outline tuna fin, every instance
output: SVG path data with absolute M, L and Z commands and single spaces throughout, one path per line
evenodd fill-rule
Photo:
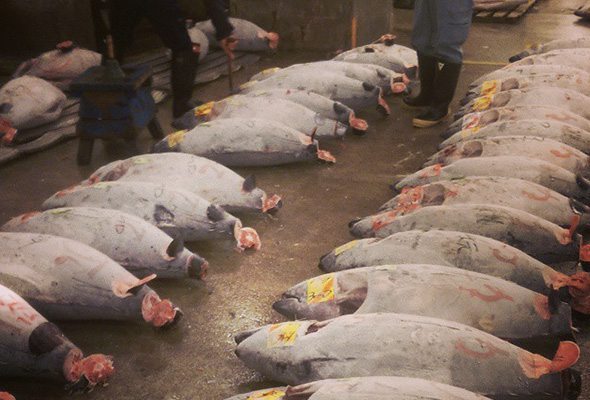
M 415 80 L 417 78 L 418 70 L 418 66 L 412 66 L 410 67 L 406 67 L 404 71 L 405 76 L 411 80 Z
M 181 252 L 184 250 L 184 243 L 182 239 L 183 238 L 174 238 L 166 250 L 166 254 L 170 257 L 175 257 Z
M 243 191 L 248 193 L 252 191 L 256 188 L 256 180 L 254 175 L 250 175 L 245 178 L 242 188 Z
M 334 110 L 336 114 L 340 115 L 342 114 L 346 114 L 348 111 L 347 107 L 342 104 L 343 103 L 338 102 L 334 102 L 333 105 L 333 110 Z
M 581 175 L 582 174 L 576 174 L 576 182 L 579 187 L 585 191 L 590 189 L 590 180 L 589 180 Z
M 373 47 L 367 46 L 365 47 L 364 47 L 363 51 L 366 53 L 375 53 L 376 51 Z
M 362 84 L 364 90 L 369 92 L 373 92 L 374 91 L 376 87 L 372 84 L 368 82 L 364 81 Z
M 221 207 L 211 204 L 207 209 L 207 215 L 208 219 L 215 222 L 218 221 L 223 220 L 224 216 L 223 208 L 222 210 Z
M 317 128 L 316 126 L 311 133 L 310 135 L 312 142 L 316 140 Z
M 590 213 L 590 207 L 589 207 L 583 203 L 575 199 L 571 198 L 570 197 L 569 202 L 571 208 L 574 213 L 579 214 Z
M 549 311 L 551 315 L 554 315 L 558 313 L 559 306 L 561 302 L 560 295 L 560 291 L 558 290 L 552 289 L 548 295 L 548 305 Z
M 260 330 L 264 328 L 256 328 L 238 333 L 234 336 L 235 343 L 239 345 L 240 343 L 248 338 Z
M 526 50 L 522 52 L 510 57 L 509 60 L 510 63 L 516 62 L 530 55 L 529 51 L 526 51 Z
M 384 34 L 379 40 L 379 42 L 383 43 L 385 46 L 389 47 L 394 45 L 395 44 L 395 40 L 397 37 L 396 35 L 390 34 Z

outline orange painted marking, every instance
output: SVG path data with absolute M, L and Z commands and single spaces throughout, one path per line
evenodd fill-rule
M 459 287 L 459 290 L 469 293 L 471 297 L 475 297 L 480 299 L 486 302 L 497 302 L 502 300 L 513 301 L 515 300 L 510 296 L 501 291 L 500 289 L 490 285 L 486 284 L 483 286 L 493 294 L 487 295 L 474 288 L 469 288 Z
M 572 150 L 566 149 L 564 151 L 556 150 L 555 149 L 550 151 L 555 157 L 562 158 L 571 158 L 571 157 L 573 154 Z
M 498 259 L 500 261 L 511 264 L 515 266 L 517 265 L 518 257 L 516 254 L 514 255 L 510 258 L 503 256 L 501 250 L 497 249 L 493 249 L 493 253 L 494 257 Z
M 465 342 L 460 338 L 455 345 L 455 349 L 460 352 L 470 357 L 480 359 L 489 359 L 499 354 L 504 355 L 508 355 L 509 353 L 495 346 L 491 343 L 481 339 L 475 339 L 476 341 L 481 347 L 484 351 L 479 351 L 469 348 Z
M 374 218 L 372 222 L 372 229 L 376 231 L 381 229 L 395 220 L 397 216 L 397 211 L 393 210 L 383 214 Z
M 551 197 L 551 192 L 550 190 L 545 188 L 541 189 L 537 189 L 542 193 L 541 195 L 537 195 L 533 193 L 529 192 L 525 190 L 522 191 L 522 194 L 532 200 L 541 201 L 548 201 Z
M 548 297 L 540 294 L 536 294 L 533 300 L 535 310 L 540 317 L 544 320 L 549 320 L 551 317 L 551 313 L 549 307 Z
M 19 217 L 19 221 L 21 224 L 24 223 L 36 215 L 40 214 L 40 212 L 36 211 L 32 211 L 34 212 L 30 212 L 23 214 Z
M 568 116 L 565 114 L 546 114 L 546 117 L 552 119 L 559 121 L 563 121 L 574 120 L 576 119 L 573 117 Z
M 418 176 L 422 179 L 427 179 L 427 178 L 440 176 L 443 166 L 442 164 L 436 164 L 426 169 Z

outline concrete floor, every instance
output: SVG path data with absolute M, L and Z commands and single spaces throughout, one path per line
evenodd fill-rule
M 256 253 L 237 254 L 228 243 L 195 244 L 192 248 L 208 259 L 212 267 L 206 283 L 183 281 L 157 283 L 153 285 L 163 296 L 169 297 L 184 310 L 185 317 L 175 329 L 159 332 L 142 325 L 98 322 L 59 324 L 65 333 L 87 353 L 100 352 L 115 355 L 117 372 L 107 388 L 100 388 L 84 397 L 91 399 L 154 399 L 179 400 L 222 399 L 238 393 L 270 386 L 261 376 L 243 366 L 234 355 L 233 333 L 282 319 L 270 309 L 271 304 L 287 287 L 318 274 L 317 263 L 319 256 L 350 240 L 346 223 L 355 217 L 371 214 L 392 195 L 387 186 L 398 178 L 419 168 L 426 157 L 435 151 L 442 127 L 425 130 L 411 129 L 411 113 L 400 107 L 400 99 L 389 99 L 394 113 L 386 120 L 373 110 L 359 114 L 370 122 L 371 128 L 366 137 L 351 137 L 325 145 L 339 160 L 334 166 L 314 163 L 262 169 L 239 169 L 242 174 L 255 173 L 260 187 L 271 193 L 280 193 L 284 199 L 284 208 L 275 216 L 242 216 L 245 224 L 257 228 L 263 241 L 262 250 Z M 570 13 L 582 1 L 564 0 L 540 0 L 537 7 L 516 25 L 475 23 L 465 49 L 466 63 L 458 92 L 463 94 L 468 83 L 482 74 L 494 69 L 528 44 L 559 38 L 588 34 L 588 26 L 579 23 Z M 76 166 L 75 160 L 77 141 L 72 141 L 0 168 L 0 223 L 18 214 L 36 209 L 43 200 L 58 190 L 78 182 L 107 161 L 128 156 L 124 150 L 116 146 L 98 147 L 91 166 L 81 168 Z M 0 386 L 14 393 L 19 400 L 67 398 L 60 386 L 50 382 L 20 381 L 0 381 Z M 279 54 L 237 74 L 236 79 L 240 83 L 262 68 L 324 58 L 326 54 L 303 53 Z M 221 80 L 197 89 L 200 99 L 218 99 L 228 95 L 227 80 Z M 396 33 L 401 44 L 408 45 L 412 14 L 404 10 L 396 13 Z M 590 355 L 590 327 L 579 334 L 583 355 L 579 368 L 587 380 Z M 163 104 L 160 115 L 163 124 L 169 123 L 169 104 Z M 141 147 L 147 151 L 151 142 L 146 132 L 142 136 Z M 590 390 L 586 389 L 581 399 L 590 399 Z

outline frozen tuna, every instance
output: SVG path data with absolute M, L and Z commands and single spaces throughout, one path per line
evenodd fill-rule
M 443 166 L 439 164 L 434 164 L 404 178 L 395 184 L 395 189 L 400 190 L 406 187 L 411 187 L 444 180 L 449 180 L 467 177 L 480 176 L 497 176 L 521 179 L 542 185 L 565 196 L 581 199 L 588 199 L 590 194 L 590 185 L 586 179 L 549 162 L 533 158 L 517 156 L 498 156 L 494 157 L 463 158 L 447 166 Z
M 550 139 L 538 137 L 516 136 L 505 136 L 503 137 L 467 140 L 456 144 L 447 146 L 429 158 L 423 166 L 430 166 L 434 164 L 448 165 L 465 158 L 505 156 L 523 156 L 543 160 L 574 173 L 587 174 L 590 164 L 588 155 L 566 144 Z
M 69 238 L 91 246 L 109 257 L 140 278 L 155 274 L 160 278 L 182 278 L 186 277 L 199 278 L 205 276 L 208 265 L 204 259 L 184 248 L 182 240 L 172 238 L 151 224 L 136 216 L 111 209 L 87 207 L 72 207 L 70 208 L 58 208 L 41 212 L 27 213 L 12 219 L 2 226 L 1 230 L 7 232 L 23 232 L 47 234 Z
M 527 3 L 528 0 L 474 0 L 474 10 L 479 11 L 489 11 L 508 10 L 512 10 L 519 6 L 519 5 Z
M 546 74 L 512 77 L 484 82 L 479 86 L 470 89 L 465 98 L 461 100 L 461 104 L 464 105 L 478 97 L 516 89 L 532 89 L 541 87 L 565 89 L 579 92 L 587 96 L 590 95 L 590 74 L 586 72 L 582 72 L 575 74 Z
M 371 84 L 326 71 L 311 75 L 304 73 L 295 73 L 282 76 L 272 76 L 262 81 L 251 81 L 241 86 L 242 92 L 247 93 L 275 89 L 291 89 L 308 90 L 342 103 L 356 111 L 367 108 L 376 107 L 384 114 L 389 115 L 390 111 L 389 106 L 383 97 L 381 88 Z
M 531 77 L 539 75 L 557 75 L 561 74 L 570 75 L 583 75 L 588 73 L 588 72 L 575 66 L 556 65 L 538 64 L 532 65 L 525 65 L 514 67 L 497 69 L 480 77 L 470 84 L 470 88 L 474 88 L 480 86 L 487 81 L 501 80 L 510 78 L 527 77 Z
M 573 338 L 571 326 L 571 311 L 568 305 L 504 280 L 483 274 L 471 272 L 451 267 L 423 264 L 401 264 L 361 268 L 318 276 L 303 282 L 286 291 L 278 301 L 273 304 L 274 310 L 291 319 L 302 319 L 325 320 L 348 314 L 395 313 L 435 317 L 468 325 L 527 348 L 536 341 L 542 340 L 547 344 L 557 344 L 560 340 Z
M 479 127 L 467 128 L 454 134 L 440 144 L 439 148 L 443 148 L 452 144 L 467 140 L 499 137 L 520 135 L 521 136 L 546 138 L 558 141 L 575 148 L 587 154 L 590 154 L 590 132 L 572 125 L 554 120 L 530 119 L 517 120 L 493 123 L 483 127 Z
M 195 241 L 222 238 L 235 238 L 238 248 L 260 247 L 260 241 L 255 231 L 251 228 L 243 228 L 240 220 L 225 211 L 220 207 L 212 204 L 194 193 L 169 185 L 144 182 L 101 182 L 88 186 L 77 186 L 58 192 L 44 202 L 42 206 L 43 210 L 65 207 L 92 207 L 113 209 L 137 216 L 154 225 L 173 237 L 179 237 L 186 241 Z
M 590 65 L 588 62 L 588 57 L 590 57 L 590 48 L 576 48 L 572 49 L 559 49 L 540 54 L 528 56 L 503 68 L 508 69 L 516 68 L 527 65 L 552 65 L 578 68 L 590 73 Z
M 582 6 L 578 7 L 574 13 L 574 15 L 575 15 L 583 19 L 588 20 L 590 17 L 590 4 L 587 0 Z
M 48 82 L 35 77 L 25 76 L 10 81 L 0 88 L 0 138 L 2 142 L 7 143 L 11 142 L 19 129 L 24 129 L 31 128 L 56 120 L 61 114 L 66 102 L 66 97 L 63 92 Z
M 357 132 L 365 132 L 368 128 L 368 123 L 364 120 L 356 117 L 354 111 L 349 107 L 340 102 L 332 100 L 328 98 L 308 90 L 286 89 L 268 89 L 270 90 L 255 91 L 247 94 L 247 96 L 257 97 L 278 98 L 284 99 L 299 104 L 312 110 L 325 118 L 335 120 L 348 125 Z
M 102 56 L 98 53 L 85 49 L 77 47 L 70 41 L 57 44 L 56 49 L 42 54 L 38 57 L 27 61 L 21 64 L 13 75 L 16 77 L 27 75 L 35 76 L 51 82 L 61 89 L 66 91 L 72 81 L 89 68 L 100 64 Z
M 582 203 L 566 197 L 541 185 L 532 182 L 519 179 L 494 176 L 475 176 L 473 177 L 442 181 L 410 188 L 404 188 L 400 194 L 381 206 L 380 211 L 385 212 L 393 211 L 398 215 L 404 215 L 424 207 L 443 205 L 480 204 L 498 205 L 513 208 L 524 211 L 564 227 L 569 227 L 573 224 L 579 224 L 585 227 L 588 225 L 590 208 Z
M 150 182 L 158 184 L 171 181 L 173 185 L 194 193 L 217 205 L 221 206 L 229 212 L 242 211 L 273 212 L 282 206 L 282 200 L 277 196 L 267 197 L 265 192 L 256 187 L 255 179 L 252 175 L 245 179 L 222 165 L 206 158 L 180 153 L 164 153 L 160 154 L 148 154 L 112 162 L 98 169 L 87 180 L 82 182 L 83 186 L 99 182 L 122 181 L 129 182 Z
M 0 373 L 1 377 L 15 377 L 50 378 L 66 382 L 70 388 L 79 391 L 89 390 L 100 384 L 105 384 L 114 372 L 113 362 L 111 357 L 100 354 L 94 354 L 84 358 L 82 351 L 69 340 L 57 326 L 48 321 L 20 296 L 4 286 L 0 285 L 0 362 L 2 366 Z
M 467 114 L 450 125 L 446 132 L 441 136 L 448 138 L 453 134 L 463 130 L 471 130 L 475 131 L 496 123 L 501 122 L 527 120 L 555 121 L 569 124 L 586 131 L 590 132 L 590 121 L 585 118 L 571 112 L 552 106 L 518 106 L 514 107 L 504 107 L 492 109 L 486 111 Z M 522 135 L 520 131 L 515 130 L 514 134 Z
M 585 272 L 576 273 L 570 277 L 555 270 L 517 249 L 499 241 L 482 236 L 460 232 L 435 230 L 427 231 L 414 230 L 397 233 L 382 239 L 364 239 L 352 241 L 341 246 L 321 257 L 319 267 L 325 272 L 336 272 L 356 268 L 389 264 L 416 263 L 433 263 L 488 275 L 510 281 L 533 291 L 553 297 L 552 291 L 567 287 L 568 296 L 563 296 L 575 310 L 584 313 L 590 312 L 590 275 Z
M 268 32 L 251 22 L 246 20 L 235 18 L 228 18 L 234 28 L 233 35 L 237 40 L 235 50 L 240 51 L 251 51 L 256 52 L 260 51 L 277 50 L 279 42 L 279 35 L 274 32 Z M 211 21 L 198 22 L 195 26 L 206 34 L 212 47 L 219 47 L 215 34 L 215 29 Z
M 395 233 L 417 229 L 422 230 L 449 230 L 477 234 L 501 241 L 519 249 L 543 262 L 577 261 L 579 256 L 579 247 L 573 232 L 543 219 L 526 212 L 507 207 L 481 204 L 464 204 L 455 206 L 435 206 L 418 209 L 411 213 L 398 216 L 393 210 L 350 222 L 350 232 L 356 237 L 378 237 L 383 238 Z
M 263 119 L 277 122 L 309 136 L 313 134 L 319 139 L 334 138 L 344 136 L 350 127 L 340 122 L 325 118 L 319 114 L 297 103 L 287 100 L 275 98 L 235 95 L 218 102 L 207 103 L 195 109 L 195 116 L 202 121 L 212 121 L 220 119 L 248 119 L 252 118 Z
M 406 47 L 394 44 L 388 46 L 383 43 L 363 46 L 342 53 L 333 58 L 334 61 L 342 61 L 350 63 L 371 64 L 380 66 L 401 74 L 405 75 L 407 79 L 411 79 L 415 78 L 417 69 L 417 56 L 415 51 Z
M 199 55 L 199 61 L 201 61 L 206 57 L 209 52 L 209 40 L 205 34 L 201 30 L 194 26 L 190 28 L 189 27 L 188 31 L 191 41 L 198 51 Z
M 154 152 L 168 152 L 172 151 L 192 154 L 208 158 L 228 167 L 270 166 L 315 160 L 322 160 L 328 162 L 335 162 L 335 158 L 327 151 L 319 149 L 318 141 L 311 137 L 278 122 L 257 118 L 222 118 L 198 125 L 189 131 L 183 130 L 169 135 L 154 146 Z
M 479 112 L 495 108 L 506 107 L 532 105 L 539 105 L 552 106 L 572 112 L 585 118 L 590 119 L 590 97 L 576 91 L 557 88 L 541 87 L 522 90 L 517 89 L 500 92 L 496 94 L 482 96 L 474 99 L 461 108 L 456 115 L 456 119 L 473 112 Z
M 553 360 L 528 352 L 489 334 L 461 324 L 434 318 L 388 313 L 382 314 L 348 315 L 325 321 L 300 321 L 271 325 L 238 335 L 236 354 L 247 365 L 273 380 L 290 384 L 298 384 L 324 379 L 371 376 L 395 376 L 427 379 L 464 388 L 495 399 L 567 398 L 569 391 L 575 392 L 580 390 L 579 375 L 568 369 L 578 361 L 580 350 L 574 342 L 562 342 Z
M 303 400 L 433 400 L 485 400 L 486 398 L 459 388 L 435 382 L 420 379 L 393 377 L 363 377 L 357 378 L 326 380 L 286 388 L 282 387 L 257 391 L 232 397 L 226 400 L 285 400 L 297 398 Z
M 526 50 L 510 58 L 510 62 L 514 62 L 522 59 L 531 55 L 544 53 L 555 50 L 564 49 L 586 48 L 590 48 L 590 39 L 586 37 L 580 37 L 573 39 L 559 39 L 544 43 L 531 46 Z
M 142 320 L 156 327 L 163 327 L 174 323 L 181 315 L 181 311 L 168 300 L 163 300 L 145 284 L 156 277 L 152 276 L 140 280 L 105 255 L 82 243 L 68 239 L 49 235 L 22 233 L 0 233 L 0 284 L 4 285 L 18 293 L 37 310 L 50 320 Z

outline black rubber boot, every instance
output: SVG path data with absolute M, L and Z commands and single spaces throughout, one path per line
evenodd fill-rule
M 438 62 L 436 58 L 419 53 L 418 54 L 420 88 L 420 92 L 418 96 L 412 97 L 408 96 L 403 98 L 403 101 L 406 106 L 413 107 L 426 107 L 430 105 L 434 94 L 435 84 L 438 66 Z
M 427 128 L 436 125 L 449 115 L 449 106 L 455 93 L 462 67 L 461 63 L 445 63 L 441 69 L 437 71 L 434 87 L 434 91 L 431 104 L 424 112 L 413 119 L 413 125 L 418 128 Z
M 173 53 L 171 65 L 171 84 L 173 99 L 173 117 L 178 118 L 188 111 L 197 106 L 191 100 L 196 72 L 199 60 L 198 55 L 191 50 L 185 50 Z

